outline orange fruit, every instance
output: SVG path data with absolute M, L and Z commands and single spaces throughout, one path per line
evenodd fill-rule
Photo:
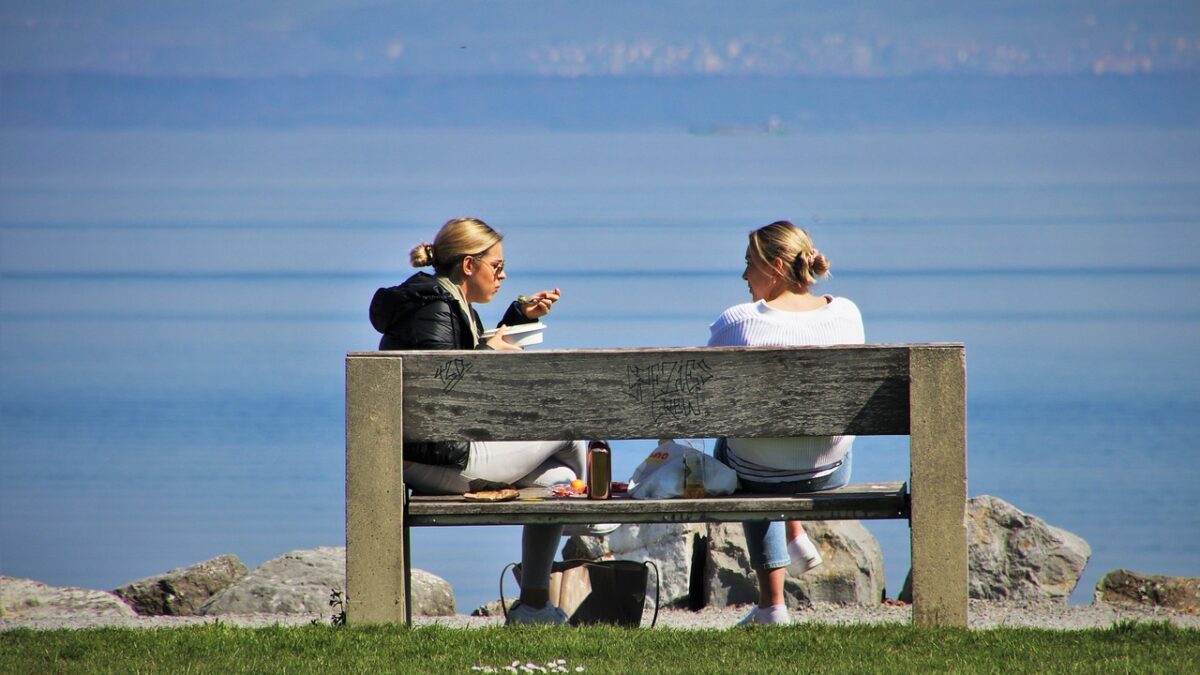
M 581 494 L 586 491 L 586 483 L 581 479 L 575 479 L 571 481 L 570 486 L 573 491 Z

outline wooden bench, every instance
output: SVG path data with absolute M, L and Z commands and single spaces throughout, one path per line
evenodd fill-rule
M 346 452 L 347 620 L 354 623 L 410 622 L 408 539 L 410 526 L 615 522 L 701 522 L 793 519 L 808 520 L 903 518 L 911 521 L 913 620 L 918 625 L 967 626 L 965 351 L 961 344 L 766 348 L 706 348 L 602 350 L 357 352 L 346 357 Z M 452 498 L 406 498 L 400 440 L 630 439 L 826 435 L 909 435 L 910 480 L 849 486 L 833 491 L 794 495 L 745 495 L 700 499 L 591 501 L 570 499 L 479 504 Z

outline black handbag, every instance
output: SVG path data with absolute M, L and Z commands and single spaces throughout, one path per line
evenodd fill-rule
M 656 626 L 661 594 L 661 579 L 658 567 L 653 561 L 603 560 L 599 561 L 570 560 L 553 563 L 550 585 L 550 601 L 566 613 L 571 625 L 604 623 L 636 628 L 640 626 L 644 610 L 649 569 L 654 568 L 655 580 L 654 612 L 651 627 Z M 509 563 L 502 571 L 500 581 L 501 606 L 506 618 L 509 612 L 504 600 L 504 576 L 510 567 L 519 585 L 521 580 L 521 564 Z

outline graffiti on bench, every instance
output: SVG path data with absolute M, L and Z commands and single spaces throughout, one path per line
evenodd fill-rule
M 713 379 L 713 372 L 704 359 L 688 359 L 684 360 L 666 360 L 646 366 L 627 365 L 626 380 L 626 393 L 633 399 L 650 407 L 654 422 L 666 419 L 677 420 L 689 417 L 697 417 L 705 414 L 706 384 Z

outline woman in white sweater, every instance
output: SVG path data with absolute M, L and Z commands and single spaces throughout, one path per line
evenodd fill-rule
M 778 221 L 750 233 L 744 275 L 753 301 L 728 308 L 710 327 L 709 346 L 763 346 L 863 344 L 864 332 L 861 315 L 856 305 L 846 298 L 812 294 L 809 289 L 830 270 L 828 260 L 816 250 L 806 232 L 788 221 Z M 714 451 L 717 458 L 736 470 L 743 488 L 756 492 L 810 492 L 841 487 L 849 482 L 852 436 L 786 438 L 721 438 Z M 759 603 L 741 623 L 775 624 L 791 622 L 783 596 L 786 569 L 795 556 L 805 572 L 821 564 L 821 556 L 798 521 L 743 523 L 752 566 L 758 575 Z

